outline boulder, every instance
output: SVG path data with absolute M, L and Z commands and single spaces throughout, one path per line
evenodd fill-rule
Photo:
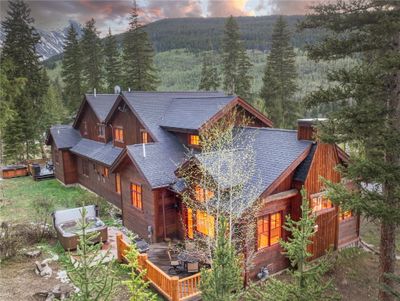
M 41 251 L 39 250 L 32 250 L 34 251 L 29 251 L 25 253 L 26 256 L 32 258 L 37 257 L 41 255 Z

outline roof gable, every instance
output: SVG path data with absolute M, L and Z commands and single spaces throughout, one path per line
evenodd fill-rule
M 69 125 L 55 125 L 50 128 L 48 136 L 46 140 L 46 144 L 50 144 L 52 139 L 53 140 L 57 149 L 68 149 L 74 146 L 78 143 L 81 138 L 79 131 L 78 131 L 71 126 Z

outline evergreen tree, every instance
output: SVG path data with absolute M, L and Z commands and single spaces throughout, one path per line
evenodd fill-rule
M 323 258 L 313 262 L 309 262 L 309 258 L 313 255 L 307 249 L 312 242 L 312 238 L 315 234 L 315 224 L 316 216 L 313 215 L 309 206 L 309 202 L 306 196 L 306 192 L 303 189 L 302 194 L 301 217 L 297 222 L 288 216 L 284 227 L 291 235 L 287 241 L 281 241 L 280 243 L 294 270 L 290 272 L 291 279 L 288 281 L 283 281 L 273 278 L 261 286 L 252 286 L 246 294 L 246 301 L 270 300 L 293 301 L 307 301 L 336 300 L 340 299 L 334 291 L 332 281 L 324 279 L 323 277 L 331 266 L 327 258 Z
M 130 27 L 127 33 L 125 34 L 123 44 L 123 78 L 124 86 L 127 88 L 131 88 L 136 91 L 151 91 L 156 89 L 158 82 L 154 65 L 154 52 L 146 31 L 145 32 L 143 26 L 139 21 L 139 16 L 135 0 L 130 17 Z
M 248 74 L 251 64 L 246 52 L 243 44 L 240 40 L 239 26 L 233 16 L 231 16 L 226 20 L 222 48 L 223 52 L 222 56 L 223 66 L 223 85 L 224 91 L 229 94 L 236 94 L 244 98 L 248 97 L 250 89 L 250 84 L 251 78 Z
M 268 56 L 263 78 L 263 85 L 261 89 L 260 96 L 264 101 L 269 117 L 273 120 L 276 127 L 283 128 L 294 128 L 298 115 L 298 105 L 293 97 L 297 89 L 297 73 L 295 63 L 295 53 L 290 41 L 291 35 L 286 22 L 281 15 L 275 24 L 272 36 L 272 43 L 270 52 Z
M 250 94 L 251 82 L 252 78 L 249 72 L 252 65 L 244 47 L 244 46 L 241 42 L 241 46 L 239 50 L 239 54 L 237 72 L 237 76 L 235 93 L 239 96 L 245 99 L 250 101 Z
M 78 39 L 78 35 L 73 25 L 71 24 L 70 29 L 69 27 L 63 50 L 64 52 L 62 63 L 62 68 L 61 75 L 65 84 L 64 89 L 64 93 L 66 100 L 66 104 L 71 111 L 71 112 L 75 112 L 78 108 L 81 101 L 83 91 L 82 84 L 83 79 L 82 72 L 82 54 L 79 43 Z
M 223 87 L 226 92 L 230 94 L 234 93 L 236 89 L 236 80 L 237 68 L 239 60 L 240 38 L 239 27 L 235 19 L 230 15 L 225 24 L 225 26 L 222 49 L 223 51 L 222 57 L 223 65 Z
M 34 20 L 30 15 L 30 10 L 26 3 L 20 0 L 10 1 L 7 16 L 1 24 L 5 34 L 1 56 L 1 62 L 9 62 L 13 67 L 4 70 L 4 75 L 9 81 L 13 81 L 22 78 L 26 79 L 24 88 L 19 96 L 11 99 L 13 109 L 15 113 L 13 118 L 6 124 L 4 136 L 4 152 L 9 161 L 13 161 L 32 157 L 37 151 L 37 142 L 40 138 L 40 131 L 37 125 L 42 113 L 43 97 L 47 90 L 48 84 L 47 78 L 42 71 L 42 67 L 39 61 L 39 57 L 36 53 L 36 45 L 39 41 L 40 37 L 32 25 Z
M 103 58 L 102 43 L 99 37 L 99 33 L 95 26 L 95 21 L 93 18 L 87 22 L 83 30 L 83 35 L 80 43 L 82 54 L 82 72 L 85 83 L 84 87 L 84 91 L 93 91 L 94 88 L 99 92 L 101 91 L 103 82 L 103 66 L 104 62 Z
M 104 61 L 105 69 L 105 77 L 107 85 L 107 89 L 109 93 L 113 93 L 115 85 L 121 85 L 120 80 L 120 75 L 122 71 L 121 68 L 121 63 L 120 61 L 118 47 L 116 39 L 111 33 L 111 29 L 109 29 L 109 35 L 105 38 L 104 47 L 105 63 Z
M 226 217 L 220 216 L 218 220 L 218 229 L 216 247 L 212 255 L 212 265 L 211 269 L 202 269 L 201 274 L 200 289 L 202 293 L 202 300 L 207 301 L 215 301 L 213 300 L 228 301 L 235 300 L 239 292 L 243 287 L 242 270 L 239 258 L 227 232 L 229 226 Z
M 139 253 L 135 243 L 130 245 L 127 253 L 125 255 L 128 261 L 127 267 L 129 268 L 130 272 L 130 279 L 123 282 L 128 288 L 130 293 L 130 301 L 157 301 L 157 295 L 149 290 L 149 282 L 145 281 L 146 270 L 139 271 L 139 263 L 138 259 Z M 134 238 L 131 238 L 131 241 L 134 241 Z
M 396 229 L 400 223 L 400 90 L 400 42 L 399 38 L 400 26 L 400 2 L 389 0 L 368 0 L 362 1 L 352 0 L 326 5 L 319 5 L 314 8 L 315 14 L 308 16 L 301 25 L 302 29 L 321 29 L 329 34 L 322 42 L 308 47 L 309 57 L 315 60 L 332 60 L 348 57 L 358 57 L 358 63 L 350 68 L 340 68 L 329 73 L 329 80 L 334 84 L 310 94 L 306 100 L 307 106 L 317 106 L 321 104 L 338 104 L 337 110 L 328 115 L 330 121 L 319 125 L 320 140 L 327 142 L 346 143 L 356 149 L 346 169 L 342 171 L 343 177 L 351 181 L 357 186 L 357 190 L 348 190 L 341 184 L 326 183 L 329 188 L 329 197 L 344 210 L 352 210 L 357 214 L 363 214 L 368 218 L 380 221 L 381 225 L 380 250 L 380 285 L 379 300 L 394 300 L 383 287 L 394 287 L 393 279 L 385 275 L 394 274 L 396 262 Z
M 218 73 L 218 68 L 214 57 L 217 56 L 216 55 L 212 48 L 211 42 L 209 42 L 209 47 L 208 51 L 203 54 L 202 63 L 201 80 L 200 78 L 199 90 L 210 91 L 216 91 L 220 85 L 220 77 Z
M 115 276 L 112 267 L 113 261 L 107 261 L 110 251 L 103 253 L 101 251 L 101 244 L 93 244 L 92 241 L 100 234 L 97 232 L 88 232 L 88 229 L 93 226 L 88 222 L 86 209 L 82 208 L 81 217 L 79 224 L 79 230 L 77 234 L 79 237 L 76 255 L 69 255 L 65 264 L 67 269 L 67 274 L 73 284 L 80 290 L 72 295 L 72 300 L 81 301 L 106 301 L 112 299 L 116 283 Z

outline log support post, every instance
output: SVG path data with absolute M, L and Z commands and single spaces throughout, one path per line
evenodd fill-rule
M 122 242 L 122 233 L 117 233 L 116 236 L 117 252 L 117 259 L 119 263 L 121 263 L 123 262 L 122 251 L 123 253 Z
M 171 301 L 179 301 L 179 278 L 178 276 L 175 276 L 171 277 Z

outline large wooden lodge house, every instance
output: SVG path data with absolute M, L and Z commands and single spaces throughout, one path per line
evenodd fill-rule
M 187 232 L 183 228 L 192 229 L 200 235 L 210 235 L 214 229 L 203 229 L 213 223 L 195 220 L 201 218 L 210 218 L 187 209 L 182 203 L 179 194 L 174 187 L 178 181 L 176 169 L 188 159 L 187 152 L 191 149 L 201 150 L 199 135 L 204 128 L 220 120 L 235 109 L 251 119 L 253 124 L 244 130 L 254 135 L 253 146 L 262 186 L 258 199 L 262 204 L 255 217 L 257 221 L 255 245 L 254 267 L 250 277 L 254 277 L 262 267 L 268 266 L 272 273 L 286 268 L 288 263 L 278 242 L 279 238 L 285 239 L 288 235 L 282 226 L 286 215 L 299 216 L 301 199 L 300 190 L 304 186 L 307 191 L 313 211 L 317 213 L 317 230 L 312 247 L 313 257 L 321 256 L 330 247 L 337 249 L 359 242 L 359 217 L 349 212 L 343 212 L 324 197 L 320 176 L 338 183 L 341 179 L 335 168 L 338 164 L 346 165 L 349 157 L 337 146 L 314 141 L 313 120 L 299 120 L 297 131 L 274 129 L 270 120 L 245 101 L 235 96 L 228 96 L 218 92 L 122 92 L 118 94 L 86 94 L 72 125 L 59 125 L 51 127 L 46 143 L 51 146 L 56 178 L 64 184 L 79 184 L 101 196 L 122 210 L 123 225 L 151 242 L 161 241 L 167 237 L 183 239 Z

